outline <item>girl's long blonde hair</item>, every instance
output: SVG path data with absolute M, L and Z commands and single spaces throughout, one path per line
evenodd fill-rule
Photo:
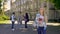
M 42 14 L 44 17 L 44 8 L 40 8 L 40 12 L 39 10 L 41 16 Z

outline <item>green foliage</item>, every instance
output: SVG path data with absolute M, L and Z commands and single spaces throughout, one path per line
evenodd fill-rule
M 2 3 L 1 5 L 2 1 L 3 0 L 0 0 L 0 10 L 2 5 Z
M 9 16 L 3 15 L 0 16 L 0 21 L 3 20 L 9 20 Z
M 60 9 L 60 0 L 48 0 L 53 3 L 56 9 Z
M 0 9 L 2 5 L 1 3 L 3 2 L 0 0 Z
M 1 6 L 2 6 L 2 1 L 4 0 L 0 0 L 0 20 L 8 20 L 10 18 L 4 14 L 3 14 Z
M 2 11 L 2 8 L 1 10 L 2 3 L 1 5 L 2 1 L 3 0 L 0 0 L 0 15 Z

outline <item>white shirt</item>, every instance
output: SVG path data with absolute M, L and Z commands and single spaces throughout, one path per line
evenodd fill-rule
M 15 21 L 15 16 L 13 14 L 11 17 L 11 21 Z
M 44 17 L 40 15 L 40 17 L 38 19 L 37 17 L 38 23 L 37 22 L 38 26 L 44 27 L 42 26 L 44 26 L 43 21 L 44 23 Z
M 36 19 L 35 20 L 37 24 L 37 26 L 44 27 L 46 27 L 46 23 L 44 21 L 44 16 L 40 15 L 41 14 L 36 14 Z M 41 20 L 43 21 L 39 21 L 39 18 L 43 19 Z

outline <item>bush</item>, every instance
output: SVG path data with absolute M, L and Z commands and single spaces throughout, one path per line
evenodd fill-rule
M 1 17 L 0 15 L 0 20 L 9 20 L 9 16 L 3 15 Z
M 3 20 L 5 20 L 1 17 L 0 16 L 0 21 Z
M 7 16 L 3 16 L 1 17 L 5 20 L 8 20 L 10 18 Z

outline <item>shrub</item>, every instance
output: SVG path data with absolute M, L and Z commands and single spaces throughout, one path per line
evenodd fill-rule
M 0 20 L 9 20 L 9 16 L 3 15 L 1 17 L 0 15 Z

